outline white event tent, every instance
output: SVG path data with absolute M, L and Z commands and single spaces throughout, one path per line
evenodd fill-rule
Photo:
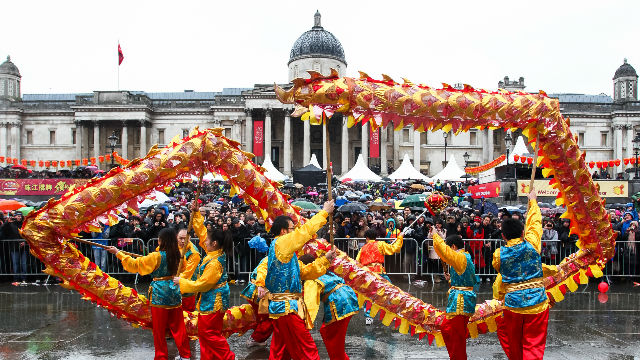
M 433 177 L 434 182 L 438 180 L 445 181 L 464 181 L 469 179 L 464 177 L 465 171 L 458 166 L 454 156 L 452 156 L 448 162 L 445 168 Z
M 401 165 L 391 174 L 388 177 L 393 180 L 422 180 L 428 182 L 432 180 L 426 176 L 422 174 L 412 165 L 410 160 L 408 154 L 405 154 L 402 161 Z
M 288 177 L 280 172 L 272 163 L 268 154 L 265 158 L 262 166 L 264 167 L 266 171 L 265 171 L 264 175 L 268 178 L 273 181 L 281 182 L 285 181 Z
M 320 165 L 315 154 L 312 154 L 311 158 L 308 164 L 307 165 L 311 164 L 320 169 L 323 169 L 322 165 L 321 167 Z
M 525 143 L 523 136 L 519 136 L 516 141 L 516 143 L 512 151 L 509 152 L 509 165 L 515 164 L 514 155 L 522 156 L 530 153 Z M 479 174 L 478 173 L 479 182 L 483 183 L 495 181 L 495 168 L 493 168 Z M 507 166 L 507 159 L 506 159 L 495 167 Z
M 364 160 L 362 154 L 360 154 L 353 168 L 341 177 L 340 178 L 341 181 L 348 178 L 354 181 L 380 181 L 381 177 L 377 175 L 372 171 L 365 165 Z

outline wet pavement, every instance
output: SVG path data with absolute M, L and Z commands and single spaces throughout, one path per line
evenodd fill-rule
M 78 294 L 55 285 L 47 286 L 26 285 L 17 287 L 7 283 L 0 283 L 0 359 L 152 359 L 154 353 L 151 331 L 134 328 L 124 321 L 112 317 L 107 311 L 81 299 Z M 589 286 L 583 286 L 575 293 L 570 294 L 551 311 L 545 359 L 640 359 L 640 288 L 622 281 L 612 284 L 606 300 L 596 292 L 596 283 L 593 279 Z M 376 321 L 372 326 L 364 326 L 364 318 L 361 313 L 354 316 L 350 324 L 346 341 L 346 350 L 351 359 L 448 359 L 446 349 L 428 345 L 426 338 L 422 340 L 398 333 Z M 493 332 L 468 341 L 467 350 L 470 359 L 506 359 Z M 423 287 L 408 285 L 406 279 L 398 278 L 393 282 L 425 301 L 439 307 L 444 308 L 446 287 L 442 284 L 432 285 L 428 283 Z M 234 335 L 228 340 L 238 359 L 268 359 L 268 347 L 247 347 L 247 335 L 240 337 Z M 318 330 L 311 330 L 323 360 L 328 357 Z M 241 304 L 244 300 L 238 296 L 243 286 L 233 285 L 231 304 Z M 491 288 L 486 282 L 480 290 L 479 301 L 491 297 Z M 193 359 L 199 358 L 198 343 L 192 341 Z M 177 354 L 175 346 L 169 339 L 170 359 Z M 146 291 L 147 284 L 138 284 L 138 292 Z

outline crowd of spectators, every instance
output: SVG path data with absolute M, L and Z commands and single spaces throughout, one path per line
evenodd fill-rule
M 495 272 L 492 268 L 492 254 L 502 244 L 501 221 L 506 216 L 524 221 L 524 210 L 510 210 L 500 207 L 497 212 L 484 211 L 484 201 L 465 197 L 463 183 L 438 183 L 430 189 L 411 188 L 408 184 L 376 183 L 359 183 L 336 186 L 335 197 L 358 191 L 371 195 L 370 201 L 380 197 L 383 201 L 429 190 L 438 190 L 451 197 L 451 205 L 437 215 L 418 216 L 424 210 L 420 208 L 397 209 L 393 207 L 350 213 L 335 211 L 334 216 L 334 235 L 339 246 L 359 246 L 352 239 L 363 239 L 365 230 L 374 229 L 378 237 L 390 242 L 407 226 L 417 220 L 399 258 L 387 259 L 387 271 L 392 272 L 414 272 L 419 266 L 422 274 L 441 274 L 443 269 L 429 237 L 431 227 L 441 228 L 447 235 L 458 234 L 467 239 L 466 246 L 474 261 L 477 273 L 485 280 L 490 280 Z M 172 201 L 143 209 L 139 215 L 125 214 L 117 224 L 95 233 L 81 233 L 80 236 L 102 244 L 124 247 L 139 252 L 145 251 L 142 245 L 157 237 L 160 230 L 169 227 L 179 230 L 188 227 L 191 212 L 189 208 L 195 193 L 195 184 L 186 183 L 168 193 Z M 219 228 L 232 233 L 234 241 L 234 272 L 249 273 L 257 262 L 247 242 L 257 234 L 271 242 L 262 217 L 253 213 L 238 196 L 229 197 L 229 185 L 215 182 L 205 184 L 200 200 L 199 209 L 203 215 L 207 229 Z M 614 227 L 619 233 L 616 256 L 610 265 L 612 274 L 640 274 L 636 241 L 640 241 L 640 232 L 637 212 L 631 206 L 611 210 L 610 215 Z M 544 263 L 557 264 L 566 256 L 576 251 L 577 235 L 570 233 L 569 219 L 561 219 L 559 212 L 543 218 L 542 255 Z M 27 245 L 14 241 L 2 247 L 3 254 L 0 258 L 0 271 L 6 273 L 26 273 Z M 320 204 L 327 198 L 326 187 L 306 188 L 288 185 L 282 189 L 293 199 L 303 199 Z M 0 215 L 0 239 L 20 239 L 18 231 L 22 221 L 22 215 L 12 213 L 7 217 Z M 107 253 L 99 247 L 92 247 L 92 259 L 102 268 L 107 268 Z M 328 226 L 318 232 L 321 237 L 328 238 Z M 131 239 L 142 239 L 131 246 Z M 305 211 L 302 215 L 311 216 L 311 212 Z M 441 281 L 437 275 L 434 281 Z
M 71 169 L 49 169 L 35 170 L 26 168 L 20 165 L 11 165 L 4 167 L 0 167 L 0 178 L 5 179 L 39 179 L 62 178 L 66 178 L 87 179 L 102 175 L 106 172 L 94 166 L 82 166 Z

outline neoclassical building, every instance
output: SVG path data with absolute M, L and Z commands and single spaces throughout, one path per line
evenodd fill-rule
M 225 128 L 225 135 L 243 144 L 244 149 L 258 153 L 260 149 L 253 149 L 255 134 L 261 134 L 263 155 L 255 159 L 260 164 L 268 154 L 274 165 L 287 175 L 306 164 L 314 153 L 322 165 L 326 148 L 323 128 L 291 117 L 292 106 L 280 104 L 276 98 L 272 84 L 257 84 L 252 88 L 226 88 L 217 92 L 201 92 L 195 91 L 173 92 L 95 91 L 91 93 L 51 94 L 21 94 L 21 73 L 8 56 L 6 61 L 0 65 L 0 156 L 31 160 L 71 160 L 95 157 L 111 152 L 107 139 L 114 134 L 117 138 L 116 151 L 126 158 L 143 156 L 153 144 L 166 145 L 175 136 L 185 136 L 194 125 L 201 128 L 220 127 Z M 463 153 L 469 152 L 471 166 L 491 161 L 505 151 L 504 130 L 475 130 L 455 135 L 438 132 L 420 133 L 409 127 L 396 131 L 390 128 L 380 132 L 379 158 L 369 158 L 369 128 L 357 126 L 347 129 L 345 120 L 337 114 L 329 124 L 331 153 L 335 174 L 343 173 L 353 166 L 359 154 L 363 154 L 373 170 L 384 175 L 398 167 L 404 154 L 408 154 L 417 168 L 429 176 L 439 172 L 451 157 L 455 157 L 458 164 L 464 164 Z M 640 104 L 637 100 L 637 74 L 626 58 L 613 77 L 613 98 L 607 95 L 559 94 L 550 95 L 559 98 L 563 114 L 571 119 L 572 131 L 578 135 L 581 147 L 587 151 L 587 160 L 606 160 L 632 156 L 633 148 L 631 141 L 640 125 Z M 339 40 L 321 25 L 321 15 L 317 12 L 311 29 L 303 33 L 293 44 L 288 61 L 287 80 L 308 76 L 307 69 L 328 75 L 332 67 L 342 76 L 346 75 L 347 62 L 344 50 Z M 509 90 L 525 90 L 524 78 L 512 82 L 506 77 L 497 86 Z

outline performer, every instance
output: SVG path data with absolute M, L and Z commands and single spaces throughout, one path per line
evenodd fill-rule
M 335 360 L 348 360 L 349 358 L 345 351 L 345 339 L 348 326 L 350 320 L 359 310 L 358 301 L 357 296 L 353 289 L 345 284 L 344 280 L 329 270 L 327 273 L 314 280 L 307 280 L 304 284 L 304 297 L 312 322 L 315 320 L 320 306 L 320 301 L 322 301 L 324 310 L 323 323 L 320 329 L 321 335 L 330 359 Z M 307 264 L 314 259 L 309 255 L 304 255 L 300 257 L 301 262 Z
M 200 246 L 206 249 L 207 254 L 195 272 L 196 280 L 191 280 L 178 277 L 174 277 L 174 283 L 179 284 L 180 291 L 184 293 L 200 292 L 200 299 L 197 304 L 198 316 L 198 334 L 200 345 L 201 360 L 214 359 L 230 360 L 235 359 L 235 355 L 230 349 L 226 339 L 222 334 L 223 319 L 225 312 L 229 307 L 229 297 L 230 291 L 227 282 L 227 255 L 232 252 L 233 242 L 231 233 L 217 229 L 207 233 L 205 241 L 200 240 Z M 198 217 L 199 211 L 195 211 L 194 215 Z
M 529 209 L 524 230 L 524 241 L 522 240 L 523 232 L 523 226 L 520 221 L 512 219 L 505 219 L 502 223 L 502 235 L 507 244 L 496 250 L 493 257 L 493 266 L 500 274 L 504 284 L 505 298 L 505 307 L 503 314 L 502 326 L 508 342 L 506 355 L 510 360 L 533 359 L 543 359 L 546 341 L 549 312 L 548 298 L 542 281 L 543 273 L 540 253 L 542 231 L 540 210 L 537 204 L 536 191 L 533 187 L 528 195 L 529 201 Z
M 313 279 L 325 273 L 331 262 L 335 257 L 335 250 L 328 251 L 325 257 L 320 257 L 308 265 L 300 264 L 296 254 L 327 221 L 327 217 L 334 209 L 334 201 L 327 201 L 320 212 L 310 219 L 302 226 L 295 228 L 292 220 L 287 216 L 280 216 L 275 219 L 270 231 L 277 236 L 271 243 L 268 254 L 267 266 L 268 270 L 263 284 L 258 278 L 255 283 L 259 286 L 258 296 L 262 298 L 259 307 L 260 313 L 268 313 L 272 321 L 274 329 L 270 349 L 269 359 L 319 359 L 317 348 L 308 330 L 311 326 L 302 293 L 302 280 Z
M 268 314 L 259 314 L 258 307 L 260 299 L 258 296 L 258 288 L 256 284 L 257 279 L 260 278 L 263 284 L 266 277 L 267 269 L 267 265 L 266 267 L 268 257 L 264 257 L 260 262 L 258 266 L 251 272 L 249 279 L 249 283 L 241 293 L 242 297 L 248 300 L 252 307 L 256 316 L 257 325 L 251 336 L 250 346 L 259 345 L 264 345 L 273 332 L 273 327 Z
M 115 254 L 126 271 L 143 275 L 151 274 L 153 279 L 149 288 L 149 296 L 151 305 L 152 323 L 155 352 L 154 360 L 168 359 L 167 343 L 165 338 L 166 330 L 170 330 L 182 359 L 189 359 L 191 354 L 182 311 L 180 291 L 171 281 L 180 271 L 179 267 L 181 256 L 175 231 L 171 228 L 164 228 L 158 234 L 159 250 L 143 257 L 133 258 L 120 252 L 117 248 L 112 246 L 107 249 L 110 253 Z
M 467 326 L 469 318 L 475 311 L 477 297 L 473 287 L 480 282 L 475 273 L 475 267 L 470 254 L 464 250 L 464 241 L 460 235 L 452 235 L 443 240 L 441 234 L 433 228 L 429 236 L 433 239 L 434 249 L 442 261 L 453 268 L 449 279 L 451 286 L 449 290 L 446 312 L 446 318 L 440 327 L 450 359 L 456 359 L 467 360 L 466 352 Z
M 404 231 L 410 231 L 408 226 L 402 233 L 398 234 L 397 239 L 391 244 L 389 244 L 384 241 L 376 241 L 377 235 L 376 231 L 372 229 L 368 229 L 365 233 L 366 242 L 360 250 L 356 258 L 356 261 L 373 272 L 378 274 L 383 278 L 389 282 L 391 282 L 390 278 L 386 275 L 384 265 L 384 255 L 391 255 L 400 252 L 403 242 Z M 366 325 L 370 325 L 374 322 L 370 315 L 370 311 L 365 308 L 365 321 Z
M 195 280 L 195 271 L 199 264 L 201 259 L 200 253 L 190 240 L 187 229 L 181 229 L 178 233 L 178 242 L 183 259 L 184 268 L 179 277 L 186 279 Z M 195 293 L 186 293 L 182 295 L 182 306 L 183 310 L 192 312 L 195 311 Z M 197 235 L 201 239 L 206 236 L 206 229 L 203 225 L 203 219 L 201 214 L 199 219 L 195 218 L 193 220 L 193 225 Z

